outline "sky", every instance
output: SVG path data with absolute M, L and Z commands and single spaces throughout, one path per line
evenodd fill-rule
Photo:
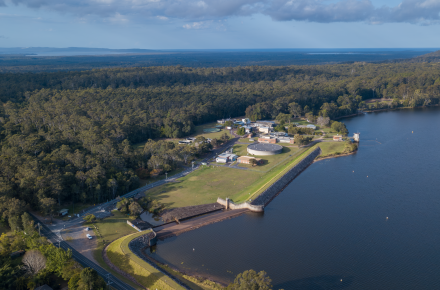
M 251 49 L 274 48 L 427 48 L 440 47 L 440 0 L 371 1 L 367 0 L 110 0 L 0 0 L 0 47 L 94 47 L 120 49 L 125 48 L 164 49 Z

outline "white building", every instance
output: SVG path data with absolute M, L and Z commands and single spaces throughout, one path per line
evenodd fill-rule
M 235 161 L 238 157 L 237 155 L 229 153 L 223 153 L 219 155 L 218 155 L 216 159 L 216 162 L 221 163 L 226 163 L 231 161 Z
M 259 129 L 259 131 L 267 134 L 271 132 L 271 127 L 266 127 L 260 126 Z
M 353 137 L 355 142 L 359 142 L 360 138 L 360 133 L 354 133 Z

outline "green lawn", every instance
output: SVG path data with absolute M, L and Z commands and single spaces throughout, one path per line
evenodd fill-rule
M 184 288 L 145 261 L 141 259 L 131 252 L 128 246 L 128 243 L 135 238 L 146 233 L 146 231 L 142 231 L 119 239 L 113 242 L 108 248 L 107 254 L 111 262 L 119 268 L 131 276 L 139 283 L 149 289 L 171 290 L 172 289 L 184 289 Z
M 164 174 L 156 177 L 157 178 L 141 179 L 139 181 L 139 187 L 142 187 L 150 183 L 152 183 L 161 180 L 166 179 L 166 175 Z M 181 172 L 185 170 L 185 168 L 178 168 L 169 172 L 168 173 L 168 178 L 172 177 L 172 176 Z
M 321 142 L 317 145 L 321 148 L 322 152 L 320 156 L 318 157 L 322 157 L 336 155 L 343 153 L 345 146 L 346 142 L 336 141 L 331 141 L 329 142 Z
M 248 194 L 248 188 L 263 176 L 263 173 L 247 170 L 241 170 L 232 168 L 212 166 L 202 166 L 201 168 L 186 176 L 177 180 L 178 181 L 170 183 L 145 191 L 147 196 L 157 199 L 168 207 L 172 208 L 212 203 L 216 201 L 218 197 L 224 198 L 229 197 L 235 200 L 242 200 L 246 198 L 245 194 Z
M 109 271 L 120 279 L 127 283 L 136 289 L 141 288 L 132 282 L 118 274 L 114 271 L 105 263 L 103 258 L 102 253 L 104 246 L 111 242 L 124 236 L 130 234 L 138 232 L 126 223 L 127 219 L 131 219 L 127 215 L 123 214 L 118 211 L 112 211 L 113 216 L 98 221 L 88 226 L 94 230 L 97 241 L 97 248 L 94 249 L 93 255 L 98 264 L 102 267 Z M 95 225 L 98 229 L 97 231 L 93 225 Z
M 254 156 L 257 158 L 261 158 L 263 161 L 263 165 L 253 166 L 245 164 L 240 164 L 237 166 L 241 167 L 252 168 L 250 169 L 265 172 L 269 171 L 271 169 L 282 161 L 291 158 L 297 154 L 301 150 L 296 146 L 283 146 L 283 152 L 280 154 L 268 156 Z M 238 144 L 233 146 L 233 153 L 240 156 L 247 156 L 247 145 Z
M 245 170 L 241 170 L 227 167 L 205 166 L 181 179 L 174 183 L 171 183 L 146 191 L 146 195 L 156 199 L 170 207 L 179 207 L 211 203 L 216 201 L 217 197 L 223 198 L 227 197 L 231 198 L 234 202 L 242 202 L 247 200 L 256 193 L 259 194 L 268 186 L 279 178 L 286 169 L 290 168 L 306 156 L 305 151 L 309 152 L 317 146 L 310 148 L 303 148 L 299 149 L 295 148 L 296 154 L 286 154 L 294 151 L 289 151 L 283 154 L 271 156 L 273 164 L 278 166 L 267 167 L 265 171 L 255 171 L 258 166 Z M 287 148 L 284 150 L 292 150 L 292 148 Z
M 249 187 L 250 194 L 247 196 L 246 200 L 250 198 L 254 199 L 272 184 L 284 175 L 288 170 L 294 166 L 308 155 L 312 151 L 316 148 L 316 145 L 309 148 L 301 148 L 299 153 L 283 161 L 277 166 L 273 168 L 263 176 L 256 182 Z M 239 201 L 245 201 L 244 199 Z
M 227 133 L 228 136 L 231 137 L 229 130 L 227 130 L 223 128 L 220 132 L 208 133 L 203 132 L 203 129 L 211 128 L 215 128 L 219 124 L 215 122 L 211 123 L 209 123 L 202 125 L 196 126 L 195 129 L 195 133 L 190 136 L 190 137 L 194 137 L 203 136 L 206 138 L 214 139 L 215 138 L 220 139 L 221 136 L 225 134 L 223 133 Z

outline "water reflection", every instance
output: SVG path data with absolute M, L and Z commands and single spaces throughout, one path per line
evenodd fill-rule
M 274 289 L 440 289 L 440 232 L 437 227 L 440 216 L 440 155 L 437 148 L 440 138 L 436 128 L 440 128 L 440 109 L 424 109 L 418 110 L 396 111 L 365 115 L 361 117 L 345 120 L 350 132 L 361 132 L 360 150 L 357 154 L 339 158 L 320 161 L 313 164 L 296 179 L 266 208 L 263 216 L 248 214 L 204 227 L 158 243 L 155 253 L 150 253 L 155 259 L 183 270 L 216 278 L 227 283 L 233 280 L 236 274 L 248 269 L 265 270 L 273 281 Z

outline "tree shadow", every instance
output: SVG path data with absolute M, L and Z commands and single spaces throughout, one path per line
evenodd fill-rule
M 125 254 L 114 252 L 107 252 L 107 255 L 114 266 L 115 266 L 125 273 L 124 277 L 129 278 L 125 275 L 128 275 L 135 279 L 137 283 L 149 289 L 157 288 L 158 287 L 153 287 L 159 279 L 165 276 L 162 272 L 156 273 L 151 273 L 146 276 L 136 274 L 137 270 L 130 264 L 131 256 L 135 254 Z M 138 267 L 143 268 L 143 267 L 134 261 L 133 261 Z M 149 271 L 146 268 L 145 271 Z
M 307 290 L 314 290 L 343 289 L 349 287 L 353 281 L 353 277 L 351 276 L 348 277 L 339 275 L 323 275 L 319 276 L 306 278 L 294 280 L 274 285 L 273 289 L 284 289 Z

